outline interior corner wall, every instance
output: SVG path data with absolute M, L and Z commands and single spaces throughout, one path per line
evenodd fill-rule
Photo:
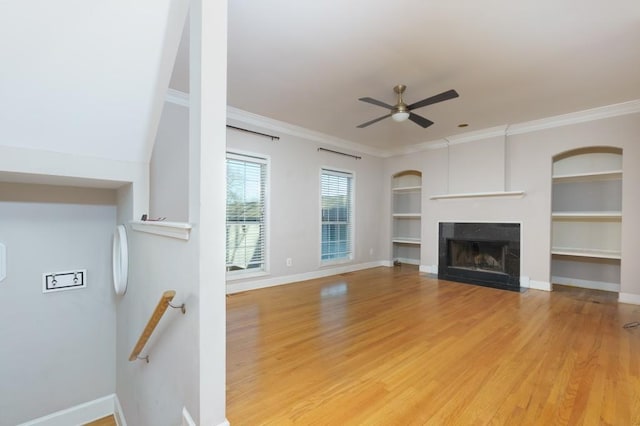
M 115 302 L 111 282 L 111 235 L 116 222 L 115 190 L 45 186 L 41 185 L 0 183 L 0 241 L 6 246 L 7 262 L 7 277 L 0 284 L 0 297 L 3 301 L 0 334 L 0 426 L 11 426 L 100 398 L 115 393 Z M 87 287 L 44 294 L 42 290 L 42 273 L 67 271 L 77 269 L 87 269 Z
M 525 195 L 521 197 L 486 197 L 431 200 L 431 196 L 452 192 L 448 181 L 447 156 L 457 155 L 467 147 L 470 151 L 464 154 L 465 161 L 475 161 L 468 154 L 474 150 L 474 141 L 458 145 L 455 152 L 447 152 L 446 148 L 425 151 L 421 168 L 423 172 L 422 241 L 422 261 L 425 265 L 436 266 L 438 262 L 438 221 L 510 221 L 522 223 L 522 275 L 541 282 L 550 282 L 551 212 L 552 165 L 553 156 L 572 149 L 591 146 L 615 146 L 623 149 L 623 177 L 622 234 L 621 293 L 640 295 L 640 285 L 636 278 L 640 273 L 640 263 L 626 260 L 625 253 L 633 253 L 634 246 L 640 239 L 640 226 L 637 221 L 628 219 L 635 217 L 640 209 L 640 114 L 636 113 L 507 136 L 505 165 L 506 175 L 506 191 L 524 190 Z M 477 175 L 476 193 L 495 191 L 494 183 L 491 179 L 485 182 L 482 175 Z M 391 162 L 400 161 L 402 156 L 385 160 Z
M 169 102 L 165 102 L 160 121 L 150 165 L 150 197 L 149 216 L 154 217 L 165 217 L 168 221 L 188 222 L 188 201 L 189 192 L 188 181 L 189 153 L 188 149 L 189 137 L 189 108 Z
M 383 210 L 384 185 L 381 174 L 383 159 L 356 152 L 362 158 L 358 160 L 348 156 L 318 151 L 319 146 L 345 153 L 344 149 L 279 132 L 279 140 L 273 141 L 268 138 L 228 128 L 227 135 L 227 150 L 268 157 L 270 161 L 268 191 L 268 249 L 269 279 L 316 272 L 324 269 L 320 264 L 320 174 L 323 167 L 352 172 L 355 177 L 355 219 L 354 260 L 349 264 L 362 264 L 387 260 L 380 238 L 380 224 L 388 219 L 388 212 Z M 228 287 L 251 280 L 228 280 Z M 287 266 L 286 258 L 293 260 L 291 266 Z M 270 133 L 266 128 L 254 130 Z
M 118 298 L 117 310 L 116 389 L 127 423 L 134 425 L 180 425 L 182 407 L 198 407 L 199 367 L 198 358 L 198 311 L 197 248 L 194 239 L 188 241 L 134 231 L 127 225 L 127 234 L 129 253 L 129 279 L 126 293 Z M 186 304 L 185 316 L 177 309 L 168 309 L 147 344 L 141 356 L 149 355 L 149 363 L 140 360 L 131 362 L 128 358 L 162 294 L 165 290 L 176 290 L 176 296 L 173 305 Z
M 393 176 L 400 172 L 411 170 L 415 170 L 422 173 L 422 195 L 424 198 L 426 181 L 424 171 L 426 167 L 429 156 L 429 151 L 423 151 L 421 152 L 398 156 L 390 157 L 383 160 L 384 165 L 381 185 L 382 197 L 383 203 L 385 207 L 381 209 L 380 236 L 384 259 L 390 262 L 393 260 L 392 239 L 392 191 L 391 187 Z M 422 227 L 424 223 L 422 220 Z

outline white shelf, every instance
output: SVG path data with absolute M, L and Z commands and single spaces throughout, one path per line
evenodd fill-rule
M 392 191 L 397 192 L 414 192 L 421 191 L 422 186 L 407 186 L 403 187 L 398 187 L 392 188 Z
M 557 247 L 553 247 L 551 251 L 553 255 L 573 256 L 580 257 L 599 258 L 606 259 L 621 259 L 621 252 L 619 251 L 576 248 Z
M 496 192 L 488 192 L 468 193 L 446 194 L 434 195 L 430 197 L 431 200 L 446 199 L 472 198 L 497 197 L 505 197 L 522 196 L 526 193 L 523 191 L 500 191 Z
M 612 180 L 617 180 L 622 178 L 622 170 L 613 170 L 607 171 L 585 173 L 567 174 L 553 176 L 553 181 L 557 183 L 564 182 L 587 182 L 591 181 Z
M 150 221 L 133 221 L 130 222 L 132 229 L 137 231 L 174 238 L 186 240 L 189 240 L 190 234 L 190 230 L 192 229 L 192 225 L 188 223 L 180 222 Z
M 622 213 L 619 211 L 610 211 L 596 212 L 592 211 L 588 212 L 577 211 L 573 212 L 552 212 L 552 218 L 556 219 L 579 220 L 611 220 L 620 221 L 622 218 Z
M 395 213 L 391 216 L 395 218 L 415 219 L 419 219 L 421 218 L 421 214 L 419 213 Z
M 419 238 L 401 237 L 394 237 L 392 240 L 393 243 L 410 244 L 419 245 L 422 243 L 421 242 Z

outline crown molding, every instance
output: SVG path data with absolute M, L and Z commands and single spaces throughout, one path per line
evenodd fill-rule
M 346 140 L 291 124 L 252 113 L 231 106 L 227 106 L 227 119 L 243 124 L 299 137 L 320 143 L 329 144 L 344 149 L 382 158 L 416 153 L 428 150 L 442 149 L 452 145 L 461 144 L 496 137 L 516 135 L 607 118 L 636 113 L 640 113 L 640 99 L 626 102 L 525 122 L 508 125 L 507 124 L 451 136 L 444 138 L 392 149 L 379 149 Z M 169 88 L 164 100 L 178 105 L 189 107 L 189 94 Z
M 631 114 L 640 112 L 640 99 L 601 107 L 560 115 L 550 117 L 538 120 L 514 124 L 508 127 L 506 135 L 514 135 L 532 132 L 546 129 L 593 121 L 601 119 Z
M 229 106 L 227 108 L 227 119 L 249 125 L 255 126 L 272 131 L 281 132 L 293 136 L 304 138 L 319 143 L 330 144 L 337 147 L 362 153 L 378 157 L 385 157 L 389 156 L 388 152 L 383 150 L 373 148 L 325 134 L 284 122 L 272 119 Z
M 468 132 L 444 138 L 448 141 L 449 145 L 455 145 L 497 137 L 501 137 L 505 136 L 508 125 L 502 125 L 494 127 L 491 128 L 483 129 L 476 131 Z

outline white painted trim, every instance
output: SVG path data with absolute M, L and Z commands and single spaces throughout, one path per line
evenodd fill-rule
M 601 107 L 570 113 L 527 122 L 514 124 L 508 127 L 506 135 L 514 135 L 526 133 L 557 127 L 592 121 L 618 116 L 631 114 L 640 112 L 640 99 Z
M 438 273 L 438 265 L 420 265 L 419 270 L 422 273 L 433 274 L 437 275 Z
M 406 258 L 395 258 L 395 260 L 401 263 L 413 265 L 418 266 L 420 265 L 420 261 L 416 259 Z
M 186 408 L 187 407 L 183 407 L 182 414 L 182 419 L 181 426 L 197 426 L 197 425 Z
M 505 136 L 508 126 L 506 125 L 502 125 L 494 127 L 465 133 L 453 136 L 447 137 L 446 139 L 450 145 L 455 145 L 497 137 Z
M 381 157 L 388 157 L 400 155 L 406 155 L 421 152 L 428 150 L 433 150 L 447 148 L 449 145 L 446 139 L 439 139 L 437 140 L 424 142 L 408 146 L 401 147 L 387 151 Z
M 351 150 L 370 155 L 380 157 L 386 156 L 385 151 L 342 139 L 329 135 L 314 131 L 295 125 L 265 117 L 229 106 L 227 108 L 227 119 L 236 121 L 247 125 L 251 125 L 277 132 L 281 132 L 293 136 L 304 138 L 318 143 L 333 145 L 347 150 Z
M 107 396 L 47 415 L 18 425 L 19 426 L 63 426 L 84 424 L 116 413 L 116 409 L 121 410 L 120 404 L 115 393 Z M 121 426 L 127 426 L 125 421 Z M 121 416 L 121 412 L 116 417 Z
M 624 293 L 620 292 L 618 298 L 618 302 L 621 303 L 640 305 L 640 295 L 636 294 L 628 293 Z
M 525 191 L 500 191 L 496 192 L 489 192 L 467 193 L 447 194 L 443 194 L 435 195 L 428 197 L 432 200 L 445 199 L 474 198 L 499 197 L 521 197 L 525 195 Z
M 520 276 L 519 283 L 520 281 L 520 287 L 523 288 L 530 288 L 530 277 L 526 276 Z
M 380 266 L 391 267 L 393 267 L 393 261 L 391 260 L 383 260 L 385 261 L 380 261 Z
M 169 88 L 165 96 L 165 101 L 178 105 L 183 106 L 188 108 L 190 105 L 189 94 L 173 89 Z
M 620 284 L 614 283 L 605 282 L 588 280 L 578 279 L 567 277 L 556 276 L 552 276 L 552 283 L 561 285 L 584 288 L 606 291 L 616 292 L 620 292 Z
M 453 145 L 481 140 L 494 137 L 522 134 L 547 129 L 640 112 L 640 99 L 621 103 L 525 122 L 512 124 L 507 124 L 451 136 L 444 138 L 389 150 L 375 148 L 306 129 L 302 127 L 265 117 L 232 107 L 227 105 L 227 119 L 307 139 L 320 143 L 324 143 L 382 158 L 415 153 L 427 150 L 440 149 Z M 189 94 L 172 89 L 168 89 L 165 100 L 178 105 L 189 107 Z
M 337 267 L 327 268 L 311 272 L 270 278 L 261 280 L 255 280 L 242 282 L 226 283 L 227 294 L 231 294 L 251 290 L 287 284 L 319 278 L 344 273 L 351 272 L 383 266 L 389 266 L 386 261 L 374 261 L 365 263 L 349 265 L 345 265 Z
M 552 291 L 552 288 L 551 283 L 542 281 L 530 280 L 529 281 L 529 288 L 532 289 L 546 291 Z
M 114 394 L 114 417 L 116 421 L 117 426 L 127 426 L 126 420 L 125 419 L 123 410 L 118 397 L 117 398 L 117 394 Z
M 192 225 L 188 223 L 178 222 L 150 221 L 131 221 L 130 223 L 133 230 L 158 235 L 185 240 L 189 240 L 190 234 L 190 230 L 192 229 Z

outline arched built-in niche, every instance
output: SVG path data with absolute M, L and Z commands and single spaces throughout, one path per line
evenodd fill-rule
M 415 170 L 407 170 L 394 174 L 392 179 L 392 254 L 394 262 L 406 263 L 420 265 L 421 231 L 422 173 Z
M 620 282 L 622 199 L 622 149 L 611 147 L 590 147 L 573 150 L 556 155 L 553 159 L 551 276 L 551 283 L 619 292 Z

